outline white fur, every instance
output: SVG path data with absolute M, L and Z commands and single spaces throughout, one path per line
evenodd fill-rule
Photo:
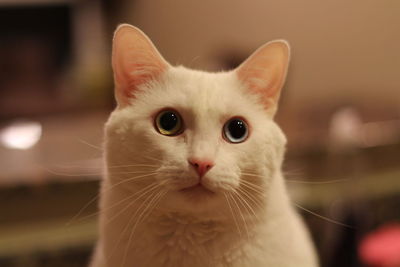
M 191 70 L 181 67 L 170 67 L 159 80 L 142 85 L 130 105 L 118 108 L 112 113 L 105 127 L 105 151 L 106 173 L 101 190 L 100 238 L 91 266 L 96 267 L 206 267 L 267 267 L 317 267 L 316 256 L 307 231 L 290 203 L 284 184 L 281 168 L 286 140 L 282 132 L 267 113 L 255 94 L 250 94 L 238 79 L 235 72 L 209 73 Z M 154 128 L 154 116 L 160 110 L 167 107 L 172 108 L 179 112 L 184 120 L 185 130 L 181 135 L 170 137 L 159 134 Z M 216 164 L 204 177 L 205 185 L 216 193 L 212 196 L 197 194 L 184 194 L 178 190 L 197 183 L 197 175 L 188 162 L 190 156 L 212 159 Z M 229 143 L 222 138 L 223 123 L 234 116 L 244 117 L 250 126 L 250 135 L 245 142 L 238 144 Z M 251 209 L 236 197 L 236 203 L 230 198 L 230 208 L 224 195 L 238 188 L 247 192 L 247 196 L 239 192 L 249 205 Z M 135 200 L 138 191 L 155 182 L 159 187 Z M 248 181 L 256 185 L 256 190 L 245 187 L 242 181 Z M 155 202 L 157 193 L 169 190 L 159 201 Z M 130 177 L 153 173 L 156 174 L 128 181 Z M 128 201 L 120 202 L 130 196 Z M 148 206 L 147 212 L 142 210 Z

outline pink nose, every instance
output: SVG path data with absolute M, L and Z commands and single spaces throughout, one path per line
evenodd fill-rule
M 199 176 L 200 177 L 201 177 L 214 166 L 214 163 L 212 161 L 206 160 L 192 159 L 187 160 L 189 161 L 190 165 L 192 165 L 194 169 L 195 169 Z

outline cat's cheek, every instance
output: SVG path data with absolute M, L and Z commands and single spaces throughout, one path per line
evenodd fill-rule
M 231 175 L 227 176 L 226 174 L 222 176 L 215 176 L 215 178 L 209 180 L 209 181 L 205 180 L 205 186 L 210 189 L 217 194 L 222 194 L 226 192 L 230 192 L 236 190 L 234 189 L 239 187 L 239 185 L 240 181 L 238 176 L 236 175 Z
M 233 162 L 226 161 L 224 162 L 218 161 L 215 167 L 208 172 L 203 178 L 203 182 L 205 187 L 209 188 L 213 192 L 221 194 L 222 192 L 231 191 L 239 186 L 240 180 L 240 169 L 234 164 L 230 164 Z

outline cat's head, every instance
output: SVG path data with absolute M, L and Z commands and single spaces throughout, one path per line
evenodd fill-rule
M 109 180 L 129 190 L 153 190 L 154 195 L 159 192 L 167 192 L 163 196 L 161 205 L 178 209 L 206 209 L 226 206 L 226 200 L 236 194 L 248 195 L 267 194 L 268 184 L 280 168 L 284 151 L 285 137 L 273 120 L 277 107 L 278 98 L 285 79 L 289 58 L 289 49 L 286 41 L 276 41 L 265 44 L 236 69 L 228 72 L 210 73 L 172 66 L 165 61 L 148 38 L 138 29 L 129 25 L 121 25 L 116 31 L 114 39 L 112 61 L 115 83 L 115 94 L 118 105 L 106 125 L 106 154 Z

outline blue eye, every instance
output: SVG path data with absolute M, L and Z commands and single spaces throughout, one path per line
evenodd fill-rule
M 248 128 L 247 123 L 243 120 L 239 118 L 233 118 L 226 122 L 223 128 L 223 133 L 226 140 L 232 143 L 240 143 L 246 140 L 248 136 Z

